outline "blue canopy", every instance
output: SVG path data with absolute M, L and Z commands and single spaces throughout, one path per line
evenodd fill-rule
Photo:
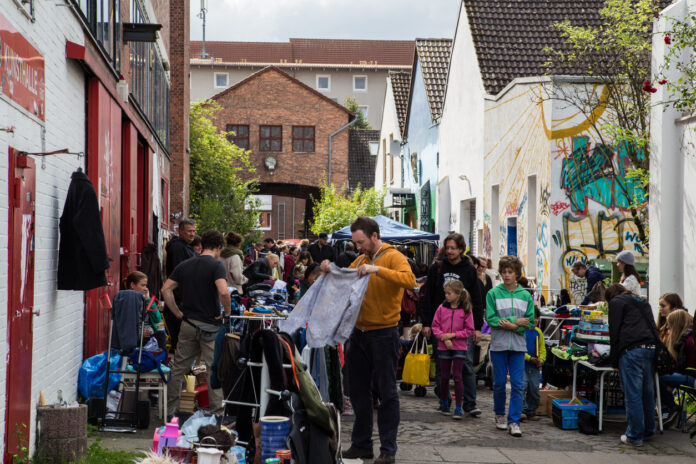
M 431 242 L 437 244 L 439 240 L 439 234 L 412 229 L 406 225 L 381 215 L 372 218 L 379 224 L 381 239 L 386 242 L 403 244 L 417 242 Z M 347 226 L 335 232 L 331 236 L 331 240 L 335 241 L 346 240 L 351 240 L 351 235 L 350 226 Z

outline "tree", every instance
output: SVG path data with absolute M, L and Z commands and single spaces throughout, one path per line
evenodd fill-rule
M 544 49 L 551 55 L 547 65 L 550 74 L 568 74 L 563 70 L 582 68 L 587 70 L 584 86 L 554 86 L 550 98 L 563 101 L 584 114 L 591 123 L 590 127 L 601 144 L 606 147 L 614 146 L 628 157 L 630 164 L 626 181 L 616 183 L 626 197 L 631 199 L 630 212 L 638 230 L 641 241 L 648 246 L 648 224 L 646 202 L 648 195 L 650 94 L 655 90 L 650 81 L 650 70 L 653 20 L 660 10 L 661 0 L 607 0 L 599 13 L 600 25 L 574 26 L 568 20 L 552 25 L 565 38 L 565 47 Z M 605 109 L 603 119 L 593 118 L 590 114 L 598 108 Z M 620 178 L 613 163 L 607 163 L 613 171 L 614 178 Z M 612 150 L 601 150 L 608 157 L 613 155 Z
M 345 107 L 356 115 L 357 121 L 350 128 L 357 129 L 372 129 L 369 123 L 365 117 L 363 112 L 360 108 L 356 99 L 350 97 L 346 97 L 344 104 Z
M 359 186 L 351 194 L 332 185 L 322 185 L 319 199 L 315 204 L 313 208 L 314 219 L 310 229 L 313 233 L 318 234 L 322 232 L 332 233 L 350 224 L 359 216 L 374 216 L 386 213 L 384 202 L 386 190 L 377 191 L 373 188 L 363 189 Z
M 668 98 L 661 103 L 670 106 L 687 114 L 692 114 L 696 109 L 696 62 L 693 58 L 693 50 L 696 50 L 696 15 L 688 14 L 683 19 L 669 18 L 669 26 L 670 30 L 664 33 L 662 38 L 667 46 L 663 67 L 658 71 L 656 79 L 660 85 L 666 85 Z M 666 74 L 676 74 L 680 77 L 673 81 L 668 81 Z
M 199 230 L 216 229 L 223 232 L 234 231 L 244 236 L 257 235 L 258 212 L 257 203 L 252 196 L 255 190 L 256 180 L 243 180 L 242 175 L 254 172 L 249 156 L 249 152 L 236 146 L 228 140 L 228 133 L 218 130 L 214 123 L 217 114 L 221 108 L 217 102 L 210 100 L 192 104 L 190 112 L 190 166 L 191 216 L 197 220 Z

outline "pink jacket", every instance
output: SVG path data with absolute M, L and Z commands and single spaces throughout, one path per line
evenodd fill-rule
M 438 340 L 438 350 L 448 350 L 441 338 L 445 333 L 456 333 L 456 337 L 452 340 L 454 350 L 467 350 L 468 338 L 475 333 L 472 311 L 466 312 L 462 308 L 452 309 L 443 304 L 439 306 L 434 316 L 431 328 L 433 333 Z

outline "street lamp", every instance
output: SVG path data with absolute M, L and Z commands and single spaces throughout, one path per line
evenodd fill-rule
M 205 44 L 205 38 L 206 16 L 207 10 L 205 6 L 205 0 L 201 0 L 200 5 L 200 12 L 197 16 L 202 19 L 202 45 L 201 58 L 206 58 L 209 56 L 206 51 Z
M 377 156 L 379 147 L 379 141 L 370 141 L 369 144 L 369 151 L 370 155 L 375 156 Z

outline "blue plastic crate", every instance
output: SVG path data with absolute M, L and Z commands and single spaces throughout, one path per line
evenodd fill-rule
M 586 411 L 594 415 L 596 415 L 597 406 L 592 402 L 585 400 L 581 400 L 582 404 L 571 404 L 569 399 L 552 399 L 552 419 L 555 425 L 561 429 L 570 430 L 578 429 L 578 414 L 581 410 Z

